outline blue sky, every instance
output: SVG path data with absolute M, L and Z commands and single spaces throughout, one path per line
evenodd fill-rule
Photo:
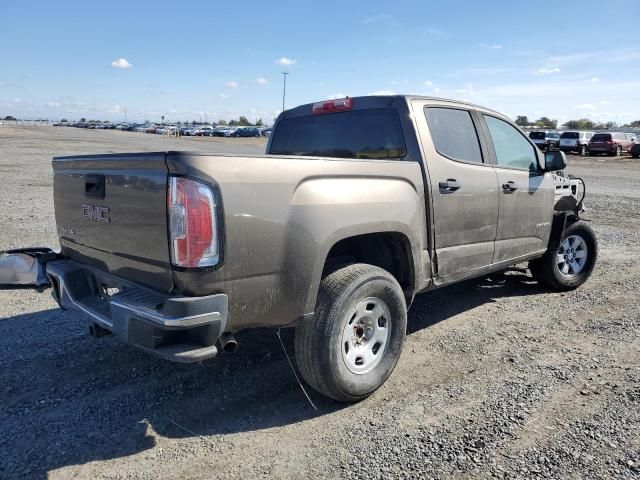
M 421 94 L 469 100 L 515 116 L 522 113 L 535 118 L 544 115 L 561 120 L 584 117 L 623 123 L 640 118 L 640 0 L 532 2 L 478 1 L 437 2 L 397 0 L 393 2 L 361 1 L 234 2 L 164 1 L 0 1 L 0 116 L 11 114 L 23 117 L 124 119 L 125 107 L 129 120 L 159 120 L 161 115 L 173 120 L 233 118 L 241 114 L 270 121 L 281 111 L 282 69 L 288 70 L 287 107 L 344 95 L 357 96 L 376 92 Z

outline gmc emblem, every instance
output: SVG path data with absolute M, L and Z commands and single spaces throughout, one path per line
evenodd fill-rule
M 81 213 L 82 217 L 88 220 L 98 222 L 106 223 L 110 223 L 109 212 L 109 207 L 102 207 L 91 205 L 81 205 Z

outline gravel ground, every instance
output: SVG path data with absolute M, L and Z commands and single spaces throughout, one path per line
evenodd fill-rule
M 640 286 L 640 163 L 630 158 L 570 158 L 568 171 L 586 179 L 588 215 L 600 239 L 600 257 L 592 278 L 579 290 L 562 294 L 543 290 L 522 270 L 512 270 L 419 296 L 410 310 L 409 333 L 402 357 L 392 377 L 374 396 L 356 405 L 344 406 L 310 393 L 319 410 L 312 409 L 301 394 L 273 330 L 253 330 L 240 335 L 241 348 L 235 356 L 221 356 L 202 365 L 175 365 L 128 348 L 113 336 L 95 340 L 87 334 L 87 320 L 77 313 L 60 311 L 48 295 L 29 288 L 0 290 L 0 478 L 317 478 L 640 478 L 640 303 L 637 293 Z M 61 154 L 178 149 L 257 153 L 264 149 L 264 139 L 166 139 L 140 134 L 45 127 L 0 128 L 0 220 L 0 249 L 36 245 L 56 245 L 51 188 L 50 157 Z M 292 331 L 283 331 L 284 344 L 292 351 Z

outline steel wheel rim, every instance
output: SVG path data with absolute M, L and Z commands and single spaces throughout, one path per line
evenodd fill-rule
M 574 277 L 582 272 L 585 268 L 588 256 L 588 248 L 584 239 L 578 235 L 569 235 L 561 244 L 557 253 L 557 267 L 561 275 L 565 277 Z
M 389 309 L 384 301 L 376 297 L 369 297 L 359 302 L 354 309 L 349 312 L 343 330 L 340 346 L 343 360 L 348 370 L 355 374 L 366 374 L 375 368 L 383 358 L 388 346 L 391 335 L 391 317 Z

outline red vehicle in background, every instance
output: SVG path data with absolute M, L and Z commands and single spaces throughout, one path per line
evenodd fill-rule
M 592 154 L 605 153 L 611 156 L 620 156 L 624 152 L 630 152 L 635 142 L 634 140 L 630 140 L 625 133 L 619 132 L 608 132 L 606 133 L 598 133 L 593 136 L 589 142 L 588 147 L 589 153 Z

